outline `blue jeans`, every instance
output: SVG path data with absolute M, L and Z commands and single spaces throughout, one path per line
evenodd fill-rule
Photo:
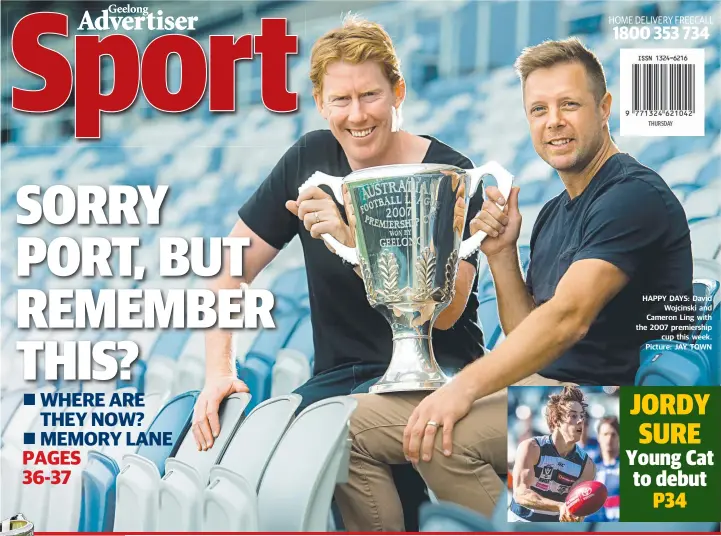
M 387 368 L 387 364 L 364 363 L 352 365 L 348 364 L 332 368 L 317 374 L 312 377 L 304 384 L 293 392 L 302 395 L 302 401 L 297 411 L 299 413 L 314 403 L 327 398 L 338 396 L 346 396 L 356 392 L 367 392 L 369 387 L 382 376 Z M 357 391 L 362 386 L 366 386 L 364 391 Z

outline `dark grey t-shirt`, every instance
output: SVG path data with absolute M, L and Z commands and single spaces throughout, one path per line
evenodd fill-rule
M 392 333 L 389 323 L 368 302 L 364 285 L 353 269 L 327 248 L 322 240 L 313 238 L 300 220 L 285 208 L 285 201 L 298 198 L 298 188 L 317 170 L 330 175 L 344 177 L 352 172 L 343 149 L 328 129 L 306 133 L 288 150 L 255 193 L 239 210 L 239 216 L 256 234 L 276 249 L 281 249 L 297 234 L 303 247 L 308 280 L 315 354 L 315 373 L 350 364 L 373 363 L 389 363 L 392 352 Z M 483 335 L 478 322 L 477 274 L 466 307 L 453 328 L 446 330 L 433 329 L 433 349 L 439 365 L 453 369 L 461 368 L 483 354 Z M 432 137 L 423 136 L 431 140 L 424 163 L 450 164 L 467 170 L 474 165 L 467 157 Z M 470 203 L 464 236 L 470 236 L 468 223 L 481 207 L 482 195 L 476 195 Z M 477 254 L 466 260 L 477 267 Z
M 539 373 L 544 376 L 562 381 L 600 385 L 632 385 L 639 365 L 640 346 L 646 341 L 660 338 L 683 321 L 670 322 L 648 321 L 648 315 L 668 315 L 663 304 L 670 304 L 671 297 L 685 296 L 691 300 L 693 271 L 689 227 L 681 204 L 661 177 L 627 154 L 620 153 L 613 156 L 606 162 L 581 195 L 571 200 L 566 190 L 544 206 L 535 223 L 531 239 L 531 258 L 526 285 L 538 306 L 553 297 L 557 285 L 572 263 L 584 259 L 601 259 L 614 265 L 627 274 L 631 280 L 600 313 L 585 337 Z M 646 301 L 644 296 L 666 296 L 664 302 Z M 664 324 L 668 325 L 669 330 L 653 329 Z

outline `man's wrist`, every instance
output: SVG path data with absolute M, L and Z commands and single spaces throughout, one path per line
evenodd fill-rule
M 486 257 L 490 267 L 498 267 L 505 266 L 510 264 L 517 265 L 519 264 L 518 246 L 516 242 L 511 246 L 509 246 L 494 254 Z
M 479 381 L 475 372 L 473 363 L 462 370 L 454 379 L 455 389 L 459 389 L 468 399 L 475 401 L 486 395 L 481 381 Z

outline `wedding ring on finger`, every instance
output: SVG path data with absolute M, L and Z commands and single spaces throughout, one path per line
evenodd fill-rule
M 437 422 L 433 421 L 428 421 L 426 425 L 427 426 L 432 426 L 438 428 L 439 426 L 439 424 Z
M 316 224 L 319 223 L 320 223 L 319 212 L 315 212 L 315 216 Z

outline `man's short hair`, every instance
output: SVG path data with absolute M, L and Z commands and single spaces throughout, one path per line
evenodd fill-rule
M 568 412 L 568 405 L 573 402 L 578 402 L 582 407 L 583 412 L 585 413 L 587 406 L 585 402 L 583 392 L 577 387 L 565 387 L 561 393 L 549 396 L 549 400 L 546 406 L 546 420 L 548 427 L 551 432 L 561 424 L 567 416 Z
M 320 95 L 322 91 L 322 83 L 328 67 L 332 62 L 343 61 L 353 64 L 357 64 L 368 61 L 375 61 L 380 65 L 387 79 L 393 88 L 402 78 L 399 59 L 389 34 L 379 24 L 365 20 L 356 15 L 349 14 L 344 19 L 341 27 L 328 32 L 316 41 L 311 52 L 310 78 L 313 85 L 313 95 Z
M 607 424 L 613 428 L 616 432 L 616 433 L 620 435 L 620 426 L 618 418 L 615 416 L 605 416 L 598 421 L 597 428 L 597 433 L 601 434 L 600 433 L 601 428 L 603 424 Z
M 534 71 L 543 68 L 549 68 L 559 64 L 577 62 L 584 66 L 590 82 L 590 88 L 595 97 L 596 103 L 600 103 L 607 90 L 606 80 L 602 64 L 595 54 L 588 49 L 576 38 L 569 38 L 564 40 L 549 40 L 535 46 L 525 48 L 514 64 L 517 73 L 524 88 L 527 77 Z

